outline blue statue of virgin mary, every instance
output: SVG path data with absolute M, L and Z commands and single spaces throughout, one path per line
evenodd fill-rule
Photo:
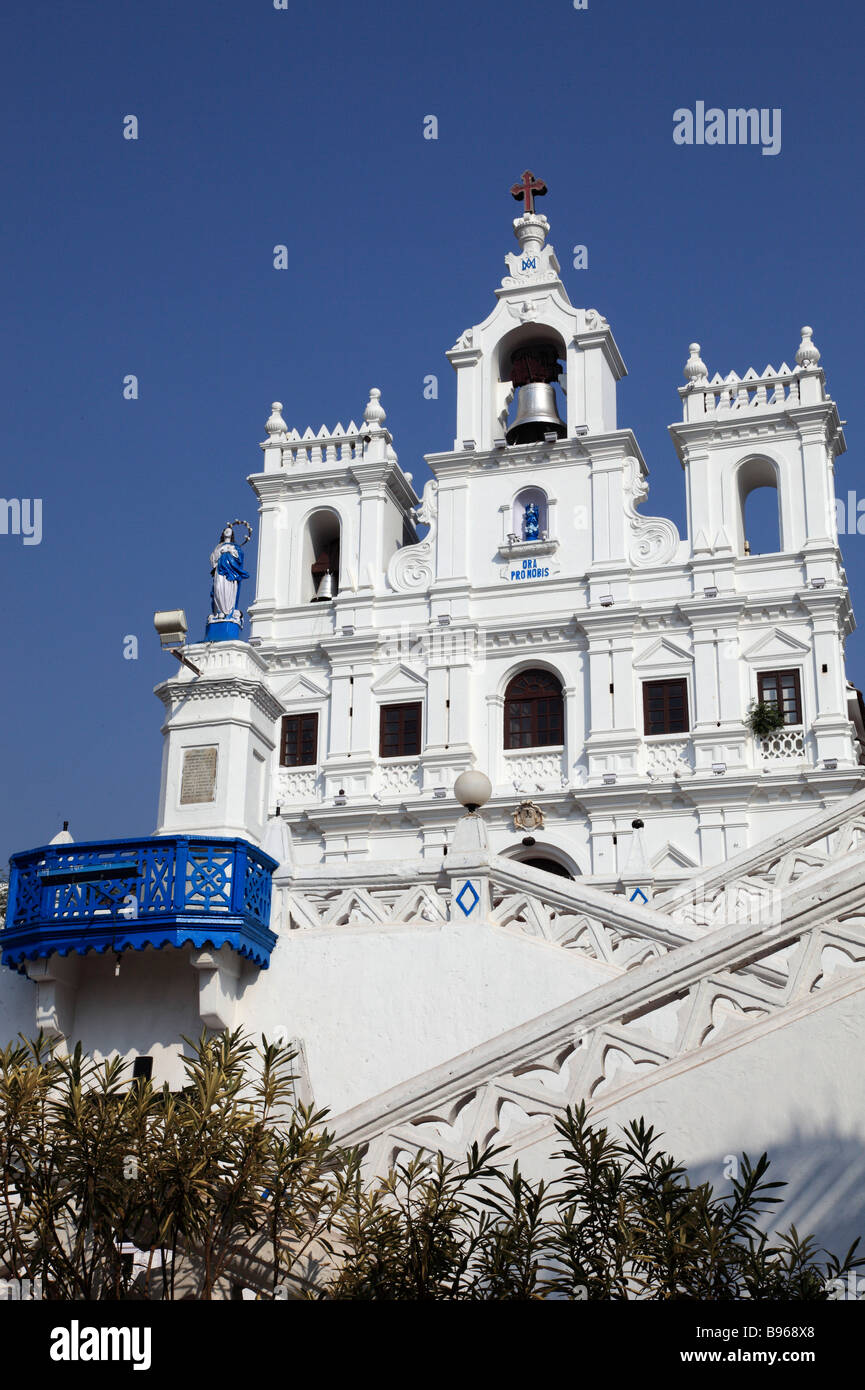
M 238 606 L 240 582 L 250 576 L 243 568 L 243 551 L 236 545 L 233 527 L 227 526 L 223 532 L 219 544 L 210 556 L 212 582 L 211 595 L 213 616 L 232 619 L 239 622 L 242 616 Z
M 212 579 L 211 595 L 212 615 L 208 620 L 208 640 L 218 640 L 222 638 L 239 638 L 243 617 L 239 607 L 239 593 L 241 580 L 250 577 L 243 567 L 243 551 L 236 543 L 233 525 L 224 527 L 219 543 L 210 556 L 210 567 Z

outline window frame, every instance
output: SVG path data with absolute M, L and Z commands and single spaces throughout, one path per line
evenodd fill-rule
M 644 738 L 660 738 L 691 733 L 690 718 L 688 678 L 684 676 L 668 676 L 642 681 L 643 725 Z M 653 687 L 669 687 L 674 685 L 681 687 L 684 724 L 683 728 L 673 729 L 665 727 L 659 731 L 650 729 L 649 704 L 650 692 Z M 665 694 L 664 705 L 664 723 L 667 724 L 669 716 L 669 699 Z
M 779 694 L 781 690 L 781 677 L 792 677 L 794 686 L 797 718 L 790 722 L 786 719 L 783 727 L 790 728 L 804 727 L 804 715 L 802 697 L 802 689 L 801 674 L 798 668 L 782 668 L 756 672 L 757 686 L 757 699 L 759 703 L 775 703 L 765 700 L 764 689 L 764 681 L 768 678 L 774 678 L 778 683 Z M 784 704 L 782 699 L 778 706 L 784 714 Z
M 394 760 L 420 757 L 423 747 L 423 700 L 411 700 L 379 705 L 379 758 L 385 760 Z M 399 712 L 401 716 L 408 710 L 417 711 L 417 750 L 406 750 L 402 747 L 396 752 L 385 752 L 385 742 L 386 714 L 390 712 Z M 399 741 L 402 745 L 405 731 L 405 719 L 401 717 L 398 724 Z
M 503 709 L 503 729 L 502 746 L 505 753 L 525 751 L 533 749 L 562 749 L 565 745 L 565 705 L 562 681 L 556 673 L 543 667 L 528 667 L 515 673 L 509 680 L 505 689 Z M 531 722 L 530 737 L 538 737 L 538 719 L 537 708 L 542 700 L 549 700 L 553 698 L 552 693 L 525 697 L 512 696 L 508 694 L 517 681 L 533 674 L 540 674 L 547 677 L 557 685 L 560 710 L 560 738 L 554 742 L 538 740 L 530 743 L 512 743 L 509 713 L 509 707 L 513 704 L 529 703 L 531 707 L 529 715 Z
M 320 723 L 318 710 L 304 710 L 286 714 L 282 718 L 280 731 L 279 762 L 279 767 L 292 768 L 314 767 L 318 765 L 319 757 L 319 735 Z M 303 721 L 312 719 L 314 732 L 314 756 L 311 761 L 286 761 L 287 726 L 290 720 L 296 720 L 298 724 L 295 745 L 298 755 L 302 757 L 303 729 Z

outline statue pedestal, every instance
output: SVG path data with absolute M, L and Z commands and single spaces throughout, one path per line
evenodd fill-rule
M 242 619 L 239 614 L 237 617 L 223 617 L 209 616 L 207 621 L 205 641 L 210 642 L 217 641 L 242 640 Z

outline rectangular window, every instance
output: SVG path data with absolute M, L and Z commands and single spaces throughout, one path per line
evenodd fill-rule
M 318 729 L 318 712 L 308 712 L 300 714 L 285 716 L 282 721 L 282 728 L 280 762 L 281 766 L 294 767 L 315 765 L 317 761 Z
M 419 756 L 421 749 L 421 733 L 422 703 L 411 703 L 382 706 L 380 718 L 380 757 L 385 758 Z
M 689 728 L 687 692 L 687 682 L 684 678 L 667 680 L 643 682 L 644 728 L 646 735 L 654 735 L 687 732 Z
M 757 674 L 758 692 L 758 700 L 763 703 L 771 704 L 780 708 L 784 716 L 785 726 L 796 726 L 802 724 L 802 712 L 800 682 L 798 670 L 763 672 Z

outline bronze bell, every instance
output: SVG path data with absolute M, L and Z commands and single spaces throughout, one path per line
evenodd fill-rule
M 529 381 L 518 387 L 517 412 L 513 423 L 506 433 L 506 440 L 509 445 L 543 441 L 545 434 L 555 432 L 560 439 L 566 436 L 567 427 L 558 414 L 554 385 L 550 382 Z

